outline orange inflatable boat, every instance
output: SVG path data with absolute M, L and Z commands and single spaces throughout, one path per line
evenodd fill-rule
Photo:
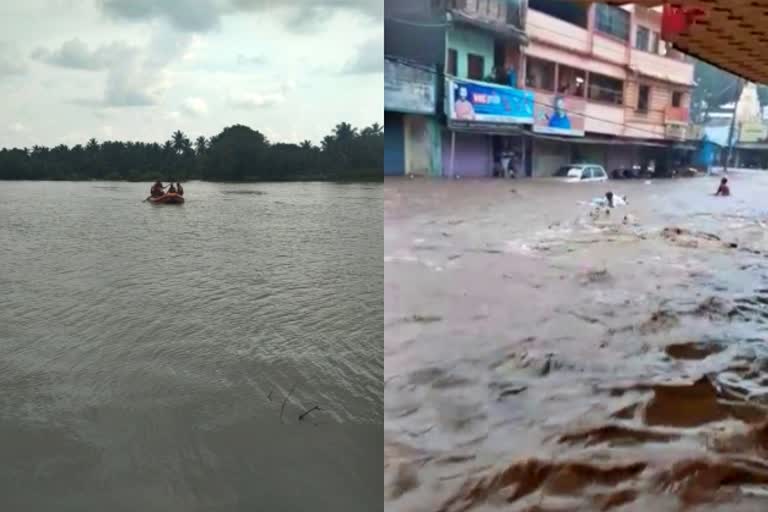
M 184 204 L 184 197 L 176 193 L 167 193 L 161 196 L 148 198 L 148 202 L 155 204 Z

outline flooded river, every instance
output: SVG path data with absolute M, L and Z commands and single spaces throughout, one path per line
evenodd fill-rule
M 768 175 L 733 173 L 731 198 L 713 197 L 717 178 L 598 184 L 562 184 L 545 181 L 390 181 L 385 184 L 385 400 L 384 498 L 388 512 L 527 511 L 749 511 L 768 510 L 768 344 Z M 596 212 L 588 202 L 610 190 L 627 198 L 629 205 Z
M 382 290 L 381 185 L 185 183 L 187 203 L 179 207 L 144 204 L 148 184 L 0 182 L 0 491 L 0 511 L 94 511 L 359 511 L 380 508 L 382 416 Z

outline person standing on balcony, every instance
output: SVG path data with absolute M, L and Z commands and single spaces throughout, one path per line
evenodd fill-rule
M 513 66 L 509 66 L 506 71 L 507 85 L 511 87 L 517 87 L 517 74 L 515 69 Z

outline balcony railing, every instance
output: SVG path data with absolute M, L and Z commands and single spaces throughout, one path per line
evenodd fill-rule
M 693 86 L 694 71 L 694 67 L 692 63 L 677 59 L 672 57 L 659 55 L 635 49 L 632 49 L 630 53 L 630 68 L 644 75 L 649 76 L 664 81 L 672 82 L 677 84 L 689 86 Z
M 667 106 L 665 109 L 664 123 L 668 125 L 672 124 L 681 125 L 685 125 L 689 123 L 689 109 L 684 107 L 679 107 Z
M 502 37 L 516 39 L 521 42 L 527 40 L 525 29 L 525 12 L 528 0 L 488 0 L 482 4 L 475 2 L 468 2 L 464 0 L 449 0 L 446 6 L 454 21 L 491 31 Z

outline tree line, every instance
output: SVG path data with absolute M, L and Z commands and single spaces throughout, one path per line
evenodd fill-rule
M 307 140 L 299 144 L 270 142 L 265 135 L 244 125 L 232 125 L 210 139 L 200 136 L 193 141 L 180 131 L 174 132 L 169 140 L 162 144 L 154 143 L 89 140 L 85 145 L 22 148 L 0 149 L 0 179 L 11 180 L 118 180 L 141 181 L 163 180 L 184 181 L 194 179 L 214 181 L 358 180 L 381 179 L 383 166 L 383 127 L 377 123 L 359 130 L 348 123 L 343 122 L 336 125 L 331 134 L 324 137 L 318 147 Z

